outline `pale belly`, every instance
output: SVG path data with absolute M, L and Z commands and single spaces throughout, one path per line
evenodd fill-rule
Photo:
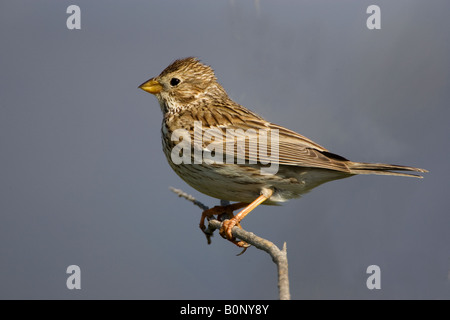
M 220 164 L 221 165 L 193 164 L 182 164 L 176 165 L 169 162 L 173 170 L 188 184 L 200 192 L 215 198 L 224 200 L 244 202 L 250 203 L 258 197 L 263 189 L 272 189 L 274 192 L 270 199 L 265 202 L 265 204 L 274 204 L 284 202 L 293 198 L 297 198 L 323 183 L 352 176 L 352 175 L 336 171 L 324 169 L 306 168 L 287 166 L 280 166 L 278 172 L 273 175 L 262 175 L 259 166 L 255 165 Z

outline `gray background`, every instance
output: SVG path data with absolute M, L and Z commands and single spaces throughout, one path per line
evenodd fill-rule
M 277 299 L 276 268 L 268 256 L 255 248 L 236 258 L 239 249 L 216 235 L 209 247 L 198 227 L 200 210 L 167 190 L 169 186 L 181 188 L 210 206 L 219 203 L 187 186 L 169 167 L 161 150 L 160 125 L 162 117 L 156 98 L 136 88 L 145 80 L 160 73 L 173 59 L 196 55 L 216 70 L 219 81 L 235 101 L 278 123 L 305 135 L 328 149 L 356 161 L 384 162 L 416 166 L 431 170 L 422 180 L 397 177 L 359 176 L 326 184 L 297 200 L 293 200 L 280 207 L 261 206 L 244 220 L 244 227 L 280 245 L 287 241 L 293 299 L 360 298 L 367 299 L 450 298 L 449 132 L 450 3 L 446 1 L 30 1 L 9 0 L 0 3 L 0 298 L 110 299 L 114 298 L 171 299 Z M 81 31 L 66 29 L 66 8 L 73 3 L 81 7 Z M 373 3 L 381 6 L 381 30 L 366 29 L 366 8 Z M 66 289 L 66 268 L 73 263 L 81 267 L 81 290 Z M 366 289 L 366 268 L 373 263 L 381 267 L 381 290 Z

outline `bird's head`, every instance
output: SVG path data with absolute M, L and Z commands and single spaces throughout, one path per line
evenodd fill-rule
M 217 98 L 226 96 L 226 92 L 218 83 L 214 73 L 211 67 L 200 62 L 197 58 L 191 57 L 182 59 L 175 61 L 162 71 L 160 75 L 149 80 L 140 85 L 139 88 L 156 96 L 164 113 L 169 112 L 177 112 L 188 107 L 200 102 L 204 98 L 209 95 L 213 98 Z

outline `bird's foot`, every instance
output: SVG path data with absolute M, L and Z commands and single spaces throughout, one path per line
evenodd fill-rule
M 230 219 L 224 220 L 221 227 L 219 231 L 219 234 L 224 238 L 228 240 L 233 243 L 239 247 L 244 248 L 242 252 L 237 255 L 239 255 L 243 254 L 250 245 L 244 241 L 237 241 L 235 237 L 232 234 L 232 228 L 236 226 L 242 229 L 242 227 L 239 222 L 237 218 L 234 216 Z
M 205 220 L 210 220 L 213 216 L 217 215 L 217 219 L 220 221 L 223 221 L 222 226 L 219 231 L 220 235 L 224 238 L 228 240 L 238 246 L 244 248 L 244 250 L 241 254 L 245 251 L 246 248 L 250 246 L 249 244 L 243 241 L 237 241 L 235 237 L 233 237 L 231 231 L 234 226 L 239 226 L 237 227 L 242 228 L 238 220 L 233 213 L 236 210 L 247 206 L 249 204 L 240 202 L 224 206 L 216 206 L 210 209 L 203 211 L 199 225 L 200 228 L 204 233 L 206 237 L 209 245 L 211 241 L 212 232 L 206 229 Z

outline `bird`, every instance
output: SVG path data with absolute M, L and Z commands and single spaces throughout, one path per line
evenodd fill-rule
M 139 88 L 154 95 L 158 100 L 163 116 L 161 131 L 163 150 L 169 164 L 178 176 L 196 190 L 211 197 L 235 203 L 204 210 L 199 225 L 205 232 L 205 220 L 215 215 L 224 215 L 230 219 L 223 220 L 220 235 L 240 247 L 247 248 L 248 244 L 233 237 L 231 229 L 235 226 L 241 227 L 240 221 L 260 204 L 276 205 L 301 196 L 324 183 L 357 175 L 364 174 L 399 176 L 422 178 L 422 176 L 411 172 L 422 173 L 429 172 L 424 169 L 407 166 L 378 163 L 355 162 L 330 151 L 308 138 L 294 131 L 268 121 L 256 113 L 233 101 L 219 82 L 212 68 L 195 57 L 188 57 L 175 60 L 158 75 L 141 84 Z M 243 209 L 234 216 L 233 211 Z

